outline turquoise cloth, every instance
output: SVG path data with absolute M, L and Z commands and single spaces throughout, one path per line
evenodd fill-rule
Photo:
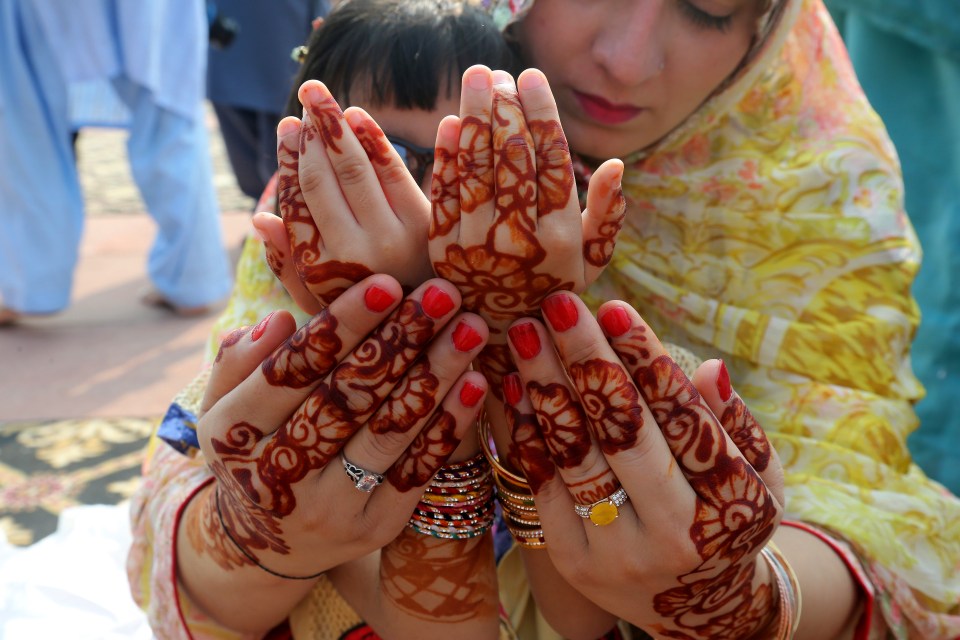
M 955 0 L 827 0 L 845 41 L 858 76 L 871 103 L 882 118 L 901 158 L 906 190 L 906 207 L 924 249 L 923 263 L 913 290 L 923 315 L 912 353 L 914 369 L 927 390 L 927 397 L 916 406 L 921 425 L 908 442 L 916 461 L 932 477 L 960 495 L 960 406 L 956 403 L 960 390 L 960 4 Z

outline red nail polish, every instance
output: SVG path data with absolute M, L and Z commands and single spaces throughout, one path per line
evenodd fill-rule
M 460 400 L 463 405 L 467 407 L 474 407 L 484 395 L 485 392 L 483 388 L 466 381 L 460 392 Z
M 717 377 L 717 388 L 721 401 L 726 402 L 728 401 L 732 393 L 731 383 L 728 370 L 724 362 L 721 359 Z
M 529 322 L 525 322 L 520 324 L 515 325 L 508 330 L 508 335 L 511 342 L 519 355 L 524 359 L 529 359 L 538 355 L 541 349 L 541 345 L 539 337 L 533 324 Z
M 599 320 L 602 327 L 609 337 L 619 337 L 626 333 L 632 326 L 632 321 L 627 311 L 622 307 L 614 307 L 603 314 Z
M 553 330 L 557 332 L 562 332 L 576 325 L 578 320 L 578 311 L 576 305 L 568 295 L 562 294 L 549 297 L 543 302 L 542 309 Z
M 372 311 L 377 313 L 382 312 L 392 305 L 396 298 L 380 287 L 373 285 L 368 288 L 364 294 L 366 306 Z
M 502 386 L 505 400 L 511 405 L 515 405 L 520 402 L 523 393 L 521 379 L 518 373 L 513 373 L 506 375 L 503 379 Z
M 274 311 L 269 314 L 260 321 L 254 328 L 251 333 L 251 341 L 256 342 L 264 333 L 270 321 L 277 311 Z
M 463 321 L 460 321 L 453 333 L 452 338 L 455 348 L 461 352 L 467 352 L 472 350 L 479 345 L 482 341 L 480 334 L 468 324 Z
M 421 303 L 422 307 L 426 314 L 432 318 L 439 318 L 447 314 L 453 309 L 454 305 L 453 301 L 447 293 L 438 287 L 430 286 L 424 293 Z

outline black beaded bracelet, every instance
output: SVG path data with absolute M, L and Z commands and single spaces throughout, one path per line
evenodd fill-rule
M 226 526 L 223 517 L 220 504 L 219 485 L 215 489 L 215 501 L 218 517 L 223 530 L 227 537 L 245 557 L 262 570 L 270 574 L 280 578 L 292 580 L 312 580 L 321 577 L 326 572 L 321 572 L 307 576 L 291 576 L 279 573 L 268 568 L 263 565 L 235 539 Z

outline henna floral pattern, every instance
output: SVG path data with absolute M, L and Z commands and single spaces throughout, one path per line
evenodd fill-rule
M 643 414 L 640 408 L 639 395 L 628 375 L 621 367 L 600 359 L 596 359 L 574 364 L 569 367 L 570 375 L 578 391 L 583 407 L 603 452 L 608 455 L 627 450 L 636 444 L 639 432 L 644 425 Z
M 657 594 L 654 599 L 654 610 L 674 624 L 657 629 L 663 636 L 674 638 L 715 638 L 730 639 L 751 637 L 768 624 L 774 612 L 771 585 L 756 581 L 756 553 L 775 531 L 781 511 L 754 467 L 729 447 L 722 428 L 693 385 L 674 362 L 649 340 L 645 327 L 638 327 L 611 343 L 631 373 L 638 390 L 651 410 L 682 472 L 696 494 L 694 520 L 689 530 L 690 539 L 702 561 L 689 572 L 678 577 L 679 586 Z M 764 439 L 761 431 L 755 436 Z
M 299 388 L 309 386 L 327 374 L 335 365 L 342 349 L 342 342 L 337 334 L 338 320 L 328 309 L 324 309 L 301 328 L 263 362 L 261 369 L 267 381 L 276 386 Z
M 454 433 L 456 423 L 452 414 L 446 411 L 436 412 L 428 425 L 421 431 L 402 457 L 394 463 L 387 474 L 387 480 L 402 493 L 417 487 L 423 487 L 454 451 L 458 443 Z
M 505 409 L 506 420 L 511 436 L 507 458 L 514 469 L 522 469 L 532 490 L 536 492 L 540 490 L 544 484 L 552 479 L 557 471 L 550 456 L 546 443 L 540 434 L 535 414 L 521 412 L 514 407 L 507 405 Z
M 591 447 L 591 441 L 584 412 L 572 390 L 564 384 L 555 383 L 543 385 L 530 381 L 526 386 L 532 404 L 535 410 L 540 431 L 557 466 L 568 469 L 576 467 L 582 464 Z

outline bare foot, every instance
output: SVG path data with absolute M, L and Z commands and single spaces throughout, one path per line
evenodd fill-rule
M 160 292 L 154 289 L 150 289 L 141 295 L 140 299 L 142 303 L 148 306 L 166 310 L 185 318 L 193 318 L 203 316 L 209 314 L 214 308 L 209 305 L 194 306 L 192 307 L 176 305 Z
M 11 326 L 16 324 L 23 316 L 21 313 L 9 308 L 0 306 L 0 327 Z

